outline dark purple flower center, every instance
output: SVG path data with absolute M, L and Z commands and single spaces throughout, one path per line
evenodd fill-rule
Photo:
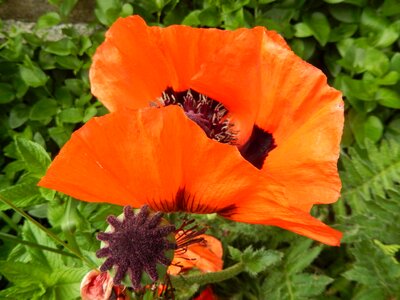
M 162 95 L 161 100 L 165 106 L 172 105 L 178 105 L 182 107 L 187 117 L 198 124 L 201 127 L 208 137 L 222 143 L 234 144 L 236 140 L 236 134 L 233 129 L 233 125 L 229 120 L 228 110 L 220 103 L 215 100 L 193 90 L 188 90 L 181 92 L 176 92 L 171 88 L 167 88 Z
M 178 105 L 182 107 L 187 117 L 198 124 L 201 127 L 208 137 L 222 143 L 226 143 L 236 145 L 238 131 L 234 131 L 234 124 L 230 122 L 229 115 L 229 111 L 219 102 L 205 95 L 199 93 L 193 90 L 189 90 L 178 92 L 169 87 L 163 93 L 161 99 L 162 103 L 166 106 L 171 105 Z M 254 124 L 251 136 L 244 145 L 239 148 L 241 155 L 255 167 L 261 169 L 269 152 L 274 149 L 276 145 L 272 134 L 262 129 Z

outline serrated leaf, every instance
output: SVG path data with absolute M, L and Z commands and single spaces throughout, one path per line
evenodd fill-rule
M 307 299 L 310 297 L 317 296 L 324 292 L 327 285 L 333 282 L 333 279 L 327 276 L 323 275 L 317 275 L 311 274 L 303 273 L 294 275 L 292 281 L 295 288 L 295 299 Z
M 50 270 L 55 270 L 60 268 L 64 266 L 61 255 L 57 253 L 52 252 L 43 250 L 35 247 L 26 246 L 28 252 L 31 256 L 31 260 L 36 263 L 40 263 L 42 266 L 46 267 Z M 23 239 L 34 243 L 56 249 L 56 245 L 50 237 L 49 237 L 41 230 L 36 226 L 31 224 L 30 222 L 25 222 L 23 229 Z
M 310 248 L 311 244 L 312 244 L 312 240 L 306 239 L 301 239 L 296 242 L 291 249 L 287 254 L 285 263 L 286 267 L 285 268 L 288 274 L 293 274 L 301 272 L 312 263 L 322 250 L 322 246 L 318 246 Z
M 400 144 L 394 140 L 383 140 L 379 147 L 375 145 L 370 141 L 366 141 L 366 156 L 361 154 L 361 152 L 351 147 L 348 155 L 343 153 L 341 159 L 346 172 L 341 172 L 341 176 L 343 184 L 342 198 L 350 203 L 354 212 L 362 213 L 366 208 L 361 199 L 368 201 L 373 199 L 377 199 L 377 197 L 386 198 L 386 191 L 396 189 L 400 181 Z
M 45 202 L 45 200 L 41 196 L 36 185 L 37 180 L 31 180 L 19 183 L 18 183 L 9 187 L 4 188 L 0 190 L 0 195 L 9 200 L 13 202 L 13 204 L 20 208 L 29 207 L 33 205 L 38 204 Z M 4 203 L 0 201 L 0 211 L 10 209 L 10 207 Z
M 268 267 L 280 261 L 283 255 L 279 251 L 261 249 L 255 250 L 250 246 L 243 251 L 242 260 L 245 265 L 246 271 L 253 276 L 263 271 Z
M 56 269 L 50 274 L 46 283 L 46 292 L 43 296 L 44 298 L 62 300 L 77 299 L 80 295 L 80 284 L 82 279 L 89 270 L 86 268 L 76 268 L 64 267 L 59 269 Z
M 31 284 L 24 286 L 13 286 L 0 291 L 0 298 L 3 299 L 10 299 L 27 300 L 40 299 L 40 298 L 45 292 L 45 290 L 41 283 L 34 284 L 36 285 Z
M 231 256 L 235 261 L 239 261 L 245 264 L 245 271 L 254 276 L 255 275 L 264 270 L 268 267 L 280 261 L 282 257 L 282 253 L 278 251 L 261 249 L 254 250 L 252 246 L 247 247 L 242 253 L 240 250 L 230 246 L 228 246 L 229 252 Z
M 39 264 L 31 263 L 26 263 L 11 261 L 0 261 L 0 273 L 6 277 L 9 281 L 17 285 L 21 286 L 36 285 L 40 284 L 47 275 L 49 273 L 49 269 Z M 31 270 L 35 270 L 35 276 L 32 276 Z
M 400 292 L 400 288 L 398 284 L 400 277 L 400 265 L 394 263 L 390 256 L 384 254 L 382 250 L 376 245 L 375 245 L 370 241 L 363 241 L 356 244 L 352 252 L 356 259 L 356 262 L 351 269 L 347 271 L 343 274 L 347 279 L 355 281 L 364 285 L 383 289 L 388 297 L 395 295 Z
M 36 143 L 26 139 L 22 138 L 16 138 L 15 142 L 19 156 L 26 165 L 26 169 L 30 171 L 30 173 L 34 175 L 38 178 L 41 178 L 45 173 L 47 169 L 51 162 L 51 160 L 49 156 L 45 150 L 42 146 Z

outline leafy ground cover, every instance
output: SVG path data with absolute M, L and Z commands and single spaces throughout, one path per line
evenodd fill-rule
M 400 40 L 400 6 L 397 0 L 334 0 L 316 1 L 230 0 L 220 1 L 198 0 L 194 1 L 162 0 L 96 0 L 95 22 L 88 25 L 89 30 L 83 34 L 71 26 L 65 26 L 59 39 L 50 41 L 45 30 L 66 21 L 77 0 L 48 0 L 58 10 L 41 16 L 32 31 L 26 32 L 17 27 L 6 30 L 0 23 L 0 140 L 2 154 L 0 158 L 0 197 L 12 203 L 0 202 L 0 287 L 0 299 L 73 299 L 78 297 L 81 278 L 90 270 L 82 257 L 92 257 L 99 245 L 94 233 L 103 229 L 106 215 L 120 214 L 120 208 L 109 205 L 87 204 L 36 186 L 53 158 L 75 130 L 92 117 L 106 114 L 106 110 L 90 93 L 88 74 L 92 54 L 103 39 L 105 30 L 118 17 L 139 13 L 148 23 L 165 26 L 173 24 L 230 29 L 241 27 L 265 26 L 282 34 L 297 54 L 324 71 L 332 85 L 343 92 L 346 105 L 346 120 L 339 165 L 343 186 L 341 199 L 333 206 L 314 209 L 313 214 L 344 233 L 343 245 L 339 248 L 322 246 L 310 240 L 276 228 L 235 223 L 210 216 L 204 217 L 211 226 L 209 232 L 223 241 L 225 268 L 239 261 L 246 264 L 246 270 L 233 278 L 213 285 L 214 294 L 231 299 L 400 299 L 400 224 L 397 219 L 400 214 Z M 180 296 L 186 300 L 202 286 L 181 286 Z

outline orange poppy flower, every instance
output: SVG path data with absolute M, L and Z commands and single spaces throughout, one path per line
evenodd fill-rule
M 199 238 L 203 238 L 205 242 L 201 243 L 195 243 L 188 246 L 182 253 L 176 252 L 171 264 L 168 268 L 167 272 L 172 275 L 176 275 L 180 273 L 191 269 L 196 268 L 203 272 L 214 272 L 222 270 L 223 266 L 223 262 L 222 258 L 223 252 L 221 242 L 217 239 L 209 235 L 204 234 L 197 237 Z M 178 232 L 176 235 L 176 239 L 179 239 L 181 234 Z
M 60 191 L 86 201 L 112 203 L 137 207 L 147 203 L 154 210 L 169 212 L 216 213 L 230 220 L 278 226 L 330 245 L 340 244 L 341 234 L 308 214 L 312 205 L 331 203 L 338 199 L 341 186 L 336 167 L 343 124 L 343 104 L 340 92 L 328 86 L 322 72 L 302 60 L 293 53 L 279 35 L 260 27 L 230 31 L 214 29 L 197 29 L 178 25 L 165 28 L 147 26 L 139 16 L 118 19 L 108 32 L 105 41 L 97 50 L 90 73 L 92 91 L 112 113 L 102 117 L 93 119 L 75 133 L 52 164 L 40 185 Z

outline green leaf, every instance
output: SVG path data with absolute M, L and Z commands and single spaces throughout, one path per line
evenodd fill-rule
M 332 16 L 339 21 L 345 23 L 359 23 L 361 16 L 362 11 L 361 8 L 346 4 L 340 4 L 336 5 L 330 5 L 329 7 L 329 11 Z
M 31 109 L 29 118 L 32 120 L 37 120 L 37 121 L 49 119 L 57 113 L 58 107 L 57 101 L 53 99 L 41 99 L 33 105 Z
M 85 83 L 80 79 L 66 79 L 65 81 L 65 85 L 68 90 L 73 94 L 80 97 L 82 94 L 85 88 Z
M 263 249 L 254 250 L 251 245 L 242 252 L 239 250 L 228 245 L 228 247 L 230 254 L 234 260 L 243 262 L 245 265 L 245 271 L 249 273 L 250 275 L 254 276 L 264 270 L 269 266 L 275 264 L 280 261 L 282 257 L 282 253 L 274 250 L 267 250 Z
M 355 281 L 369 287 L 373 287 L 382 289 L 386 295 L 385 299 L 391 296 L 398 295 L 400 288 L 398 284 L 400 277 L 400 264 L 396 264 L 389 255 L 385 255 L 383 251 L 376 245 L 375 245 L 370 241 L 363 241 L 356 244 L 352 252 L 356 260 L 356 262 L 351 269 L 347 271 L 343 274 L 347 279 Z
M 325 275 L 306 274 L 302 273 L 303 274 L 298 274 L 294 275 L 292 281 L 295 288 L 296 299 L 309 299 L 309 297 L 317 296 L 324 292 L 327 285 L 333 282 L 335 280 Z
M 67 108 L 61 112 L 59 116 L 61 121 L 67 123 L 77 123 L 82 122 L 83 118 L 83 110 L 80 108 Z
M 380 140 L 383 134 L 384 126 L 382 122 L 377 116 L 371 115 L 369 116 L 368 116 L 364 124 L 365 137 L 369 139 L 374 142 L 376 142 Z
M 390 61 L 390 70 L 393 70 L 399 73 L 400 73 L 400 52 L 396 52 L 392 57 Z
M 392 89 L 386 88 L 379 88 L 376 94 L 376 98 L 379 102 L 379 104 L 383 105 L 383 106 L 396 109 L 400 109 L 400 93 Z
M 283 256 L 280 252 L 273 250 L 267 250 L 263 249 L 253 250 L 251 246 L 245 249 L 242 256 L 242 260 L 245 264 L 245 269 L 249 274 L 254 276 L 259 273 L 263 271 L 268 267 L 279 262 Z
M 55 270 L 63 267 L 64 265 L 62 258 L 60 254 L 33 247 L 26 245 L 27 250 L 31 257 L 31 261 L 36 263 L 51 270 Z M 55 243 L 41 230 L 36 226 L 29 222 L 25 222 L 23 228 L 22 235 L 24 240 L 28 241 L 55 249 L 57 248 Z
M 45 85 L 48 79 L 48 77 L 41 69 L 34 65 L 28 66 L 20 65 L 19 68 L 20 75 L 25 84 L 32 87 L 37 87 Z
M 398 39 L 400 34 L 396 24 L 395 23 L 391 24 L 388 19 L 378 15 L 376 11 L 372 7 L 368 7 L 363 10 L 361 18 L 361 30 L 364 35 L 370 37 L 368 38 L 372 41 L 372 45 L 378 47 L 387 47 L 394 43 Z
M 45 199 L 41 198 L 37 185 L 37 180 L 30 179 L 32 180 L 26 180 L 23 182 L 18 183 L 11 186 L 0 189 L 0 195 L 9 200 L 13 202 L 17 207 L 24 208 L 29 207 L 33 205 L 38 204 L 45 202 Z M 0 211 L 11 209 L 8 205 L 0 201 Z
M 215 6 L 211 6 L 201 11 L 197 16 L 199 21 L 202 26 L 215 27 L 219 26 L 221 23 L 221 18 L 220 13 L 217 7 Z
M 4 83 L 0 83 L 0 104 L 8 103 L 12 101 L 15 97 L 15 92 L 13 88 L 10 84 Z
M 304 23 L 309 27 L 312 32 L 313 35 L 322 46 L 325 46 L 329 39 L 330 31 L 330 25 L 328 21 L 328 20 L 324 14 L 317 12 L 315 12 L 309 16 L 304 17 Z
M 294 36 L 301 38 L 308 37 L 313 35 L 313 31 L 306 23 L 302 22 L 294 25 L 293 27 L 295 31 Z
M 315 52 L 316 43 L 315 40 L 309 39 L 293 39 L 291 43 L 291 46 L 294 52 L 298 55 L 305 60 L 309 59 Z
M 97 111 L 96 107 L 92 106 L 88 107 L 85 111 L 84 116 L 82 121 L 85 122 L 86 122 L 93 117 L 97 115 Z
M 312 240 L 306 239 L 302 239 L 297 241 L 287 254 L 285 264 L 285 269 L 288 274 L 294 274 L 302 272 L 305 268 L 311 264 L 319 254 L 323 247 L 319 246 L 311 248 L 310 247 L 312 243 Z
M 389 60 L 387 56 L 382 52 L 371 47 L 366 49 L 365 54 L 365 64 L 366 70 L 377 76 L 381 76 L 385 74 L 388 70 L 389 66 Z
M 43 48 L 46 52 L 57 55 L 62 56 L 75 55 L 78 53 L 78 49 L 74 42 L 70 39 L 68 38 L 64 38 L 62 39 L 57 41 L 47 42 L 45 46 Z
M 398 72 L 394 71 L 391 71 L 384 76 L 385 77 L 379 78 L 377 80 L 378 84 L 381 85 L 393 85 L 395 84 L 399 81 L 400 75 Z
M 77 71 L 82 67 L 83 63 L 78 57 L 72 55 L 68 56 L 57 56 L 55 59 L 56 64 L 63 68 L 72 70 Z
M 25 286 L 34 285 L 38 286 L 42 279 L 46 277 L 49 271 L 49 269 L 39 264 L 33 263 L 24 263 L 12 261 L 0 261 L 0 273 L 6 277 L 9 281 L 20 286 Z M 35 276 L 32 276 L 32 270 L 35 270 Z
M 400 14 L 400 6 L 398 0 L 385 0 L 380 8 L 380 12 L 385 16 L 393 16 L 397 14 Z
M 341 40 L 343 40 L 350 37 L 357 31 L 358 27 L 356 24 L 348 24 L 342 23 L 337 27 L 333 28 L 330 35 L 329 42 L 337 42 Z
M 53 127 L 48 129 L 49 134 L 51 138 L 55 141 L 60 148 L 69 140 L 71 133 L 71 131 L 66 129 L 65 127 Z
M 118 17 L 122 7 L 120 1 L 116 0 L 97 0 L 96 3 L 95 14 L 98 19 L 103 25 L 110 26 Z
M 343 153 L 341 158 L 345 171 L 340 173 L 343 184 L 342 198 L 347 202 L 352 203 L 352 210 L 359 212 L 365 212 L 366 207 L 361 200 L 369 201 L 378 197 L 387 198 L 387 190 L 395 190 L 400 182 L 400 144 L 393 140 L 388 141 L 384 140 L 379 147 L 375 146 L 371 141 L 366 141 L 366 155 L 361 155 L 361 151 L 357 151 L 351 147 L 348 155 Z
M 61 18 L 59 14 L 55 12 L 49 12 L 39 17 L 38 21 L 37 19 L 36 28 L 38 29 L 42 29 L 51 27 L 56 25 L 60 23 L 61 22 Z
M 37 176 L 37 178 L 41 178 L 45 173 L 47 169 L 51 162 L 51 160 L 49 156 L 45 150 L 42 146 L 36 143 L 26 139 L 22 138 L 16 138 L 15 141 L 18 153 L 24 163 L 25 163 L 27 171 L 28 169 L 32 174 Z
M 78 2 L 78 0 L 63 0 L 61 3 L 61 5 L 59 7 L 60 12 L 63 17 L 66 18 L 74 8 Z
M 121 14 L 120 12 L 121 17 L 125 17 L 129 16 L 133 14 L 134 10 L 132 5 L 128 3 L 127 3 L 123 4 L 123 5 L 121 9 Z
M 45 290 L 40 282 L 35 284 L 31 284 L 24 286 L 13 286 L 0 291 L 0 298 L 3 299 L 17 299 L 22 300 L 27 299 L 25 300 L 39 299 L 44 294 Z
M 372 84 L 364 80 L 357 80 L 345 75 L 346 76 L 338 76 L 334 86 L 341 90 L 342 90 L 345 96 L 351 98 L 357 99 L 365 101 L 371 101 L 375 100 L 375 94 L 378 88 L 376 84 Z
M 48 276 L 46 284 L 46 292 L 43 297 L 44 298 L 62 300 L 77 299 L 80 295 L 80 285 L 82 278 L 90 271 L 86 268 L 78 268 L 64 267 L 59 269 L 56 269 Z

